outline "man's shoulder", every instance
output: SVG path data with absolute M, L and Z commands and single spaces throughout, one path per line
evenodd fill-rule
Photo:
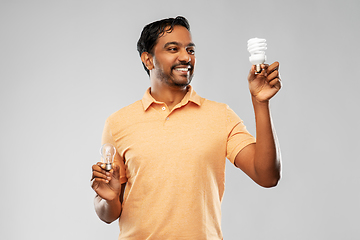
M 202 106 L 207 108 L 224 109 L 228 108 L 228 105 L 224 103 L 212 100 L 210 100 L 206 98 L 202 98 Z
M 131 116 L 136 115 L 142 112 L 143 110 L 143 105 L 141 101 L 142 100 L 139 100 L 135 102 L 122 108 L 111 114 L 108 118 L 110 121 L 115 119 L 127 117 L 125 116 Z
M 219 117 L 221 116 L 230 117 L 234 116 L 237 117 L 237 115 L 234 111 L 229 105 L 225 103 L 212 100 L 211 100 L 204 98 L 204 100 L 201 105 L 204 111 L 209 112 L 214 116 Z

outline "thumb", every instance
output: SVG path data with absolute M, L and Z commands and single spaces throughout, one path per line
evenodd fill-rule
M 255 77 L 255 65 L 252 65 L 252 66 L 249 72 L 248 77 L 248 81 L 252 81 Z
M 118 179 L 120 178 L 120 167 L 118 163 L 117 162 L 113 162 L 112 167 L 111 173 L 112 173 L 113 178 Z

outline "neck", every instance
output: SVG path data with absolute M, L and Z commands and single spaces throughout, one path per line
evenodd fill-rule
M 175 86 L 173 87 L 160 84 L 156 84 L 156 83 L 152 81 L 151 86 L 151 92 L 150 92 L 152 96 L 156 101 L 163 102 L 167 105 L 170 110 L 178 104 L 184 97 L 187 94 L 188 88 L 187 86 L 183 86 L 179 87 Z

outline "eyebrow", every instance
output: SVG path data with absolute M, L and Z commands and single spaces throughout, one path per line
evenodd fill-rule
M 176 46 L 182 45 L 180 43 L 173 41 L 174 42 L 169 42 L 164 45 L 164 48 L 168 47 L 170 45 L 178 45 Z M 195 47 L 195 44 L 192 42 L 188 44 L 187 47 Z

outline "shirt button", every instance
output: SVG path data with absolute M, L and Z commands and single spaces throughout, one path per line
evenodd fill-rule
M 163 108 L 161 109 L 165 111 L 167 109 L 165 107 L 161 107 Z
M 167 117 L 166 120 L 169 120 L 169 117 Z

